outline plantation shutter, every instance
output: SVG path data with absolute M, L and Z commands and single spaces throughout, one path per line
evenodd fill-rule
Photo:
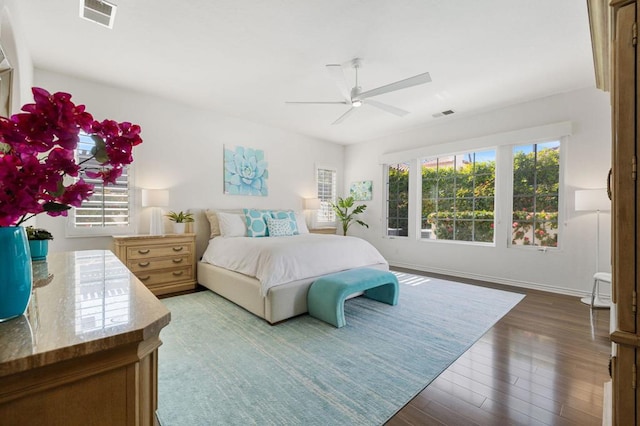
M 89 228 L 119 226 L 128 226 L 130 222 L 129 199 L 129 181 L 128 168 L 125 167 L 121 176 L 117 179 L 115 184 L 104 185 L 100 178 L 90 178 L 82 171 L 79 177 L 83 178 L 86 182 L 94 185 L 94 194 L 79 207 L 75 208 L 74 221 L 74 227 Z M 100 164 L 94 159 L 89 160 L 94 143 L 88 135 L 81 135 L 77 150 L 78 162 L 83 164 L 83 166 L 95 171 L 100 169 Z
M 317 195 L 320 202 L 320 208 L 317 213 L 317 222 L 335 222 L 335 213 L 331 207 L 331 203 L 335 202 L 336 192 L 336 171 L 331 169 L 321 168 L 317 168 Z

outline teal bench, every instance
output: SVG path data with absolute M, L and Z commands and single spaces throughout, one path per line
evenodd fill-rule
M 363 291 L 365 297 L 391 305 L 398 305 L 399 284 L 396 276 L 391 272 L 368 268 L 362 268 L 326 275 L 313 282 L 308 292 L 307 299 L 308 311 L 311 316 L 333 325 L 338 328 L 343 327 L 346 323 L 344 312 L 344 303 L 346 298 L 355 293 Z

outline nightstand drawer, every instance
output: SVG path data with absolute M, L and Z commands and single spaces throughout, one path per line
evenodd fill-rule
M 197 284 L 196 273 L 196 260 L 195 233 L 187 234 L 148 235 L 126 236 L 114 236 L 114 252 L 137 278 L 157 296 L 194 290 Z
M 189 280 L 193 279 L 192 268 L 189 266 L 185 267 L 170 270 L 148 271 L 148 272 L 143 271 L 135 273 L 139 280 L 148 287 L 151 287 L 156 284 L 160 284 L 182 280 Z
M 154 258 L 159 257 L 174 256 L 182 254 L 190 254 L 190 244 L 186 243 L 176 243 L 176 244 L 153 246 L 149 246 L 127 247 L 127 260 Z
M 182 266 L 190 266 L 192 263 L 192 256 L 188 255 L 166 257 L 164 258 L 142 259 L 128 261 L 127 266 L 132 272 L 136 273 L 150 270 L 154 270 L 170 268 L 174 268 Z

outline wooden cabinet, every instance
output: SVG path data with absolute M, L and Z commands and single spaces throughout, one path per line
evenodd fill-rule
M 635 0 L 612 0 L 609 4 L 604 0 L 588 0 L 590 22 L 596 67 L 598 87 L 611 92 L 612 118 L 612 174 L 610 179 L 612 198 L 612 298 L 614 303 L 612 319 L 612 425 L 639 425 L 640 393 L 638 389 L 638 365 L 640 361 L 640 325 L 637 313 L 637 295 L 639 291 L 640 235 L 637 224 L 640 219 L 640 196 L 637 183 L 637 159 L 640 142 L 639 136 L 640 108 L 638 104 L 638 95 L 640 71 L 637 49 L 638 35 L 638 6 Z
M 309 229 L 310 234 L 311 233 L 320 234 L 336 234 L 336 228 L 334 227 L 324 227 L 320 228 L 313 228 Z
M 136 277 L 150 289 L 156 296 L 178 292 L 192 290 L 196 287 L 195 234 L 172 234 L 154 236 L 150 235 L 134 236 L 114 236 L 115 253 Z
M 46 261 L 48 280 L 33 290 L 27 313 L 20 317 L 0 323 L 0 424 L 7 426 L 39 425 L 150 426 L 157 425 L 156 415 L 158 394 L 158 350 L 161 344 L 159 333 L 170 322 L 170 312 L 127 269 L 110 251 L 93 250 L 89 251 L 50 253 Z

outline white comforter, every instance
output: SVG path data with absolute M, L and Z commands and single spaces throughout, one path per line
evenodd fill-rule
M 323 275 L 348 269 L 378 264 L 388 264 L 382 256 L 369 242 L 356 237 L 316 234 L 302 234 L 293 236 L 257 238 L 243 237 L 222 238 L 218 237 L 211 239 L 202 259 L 202 261 L 256 278 L 260 281 L 263 295 L 267 293 L 268 289 L 274 286 L 294 281 Z

